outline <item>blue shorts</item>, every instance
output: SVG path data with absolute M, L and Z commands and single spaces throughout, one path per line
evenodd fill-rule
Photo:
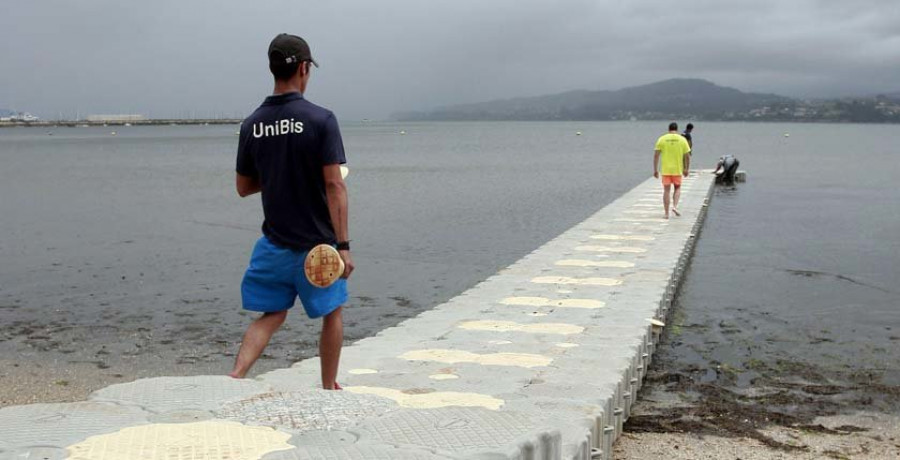
M 298 296 L 309 318 L 322 317 L 332 312 L 345 303 L 348 299 L 347 282 L 343 277 L 327 288 L 321 288 L 311 285 L 305 276 L 304 261 L 308 251 L 301 252 L 276 246 L 263 236 L 255 244 L 248 268 L 245 273 L 241 287 L 243 309 L 259 312 L 279 312 L 292 308 Z

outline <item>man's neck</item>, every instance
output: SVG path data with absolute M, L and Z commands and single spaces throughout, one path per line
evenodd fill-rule
M 273 95 L 278 95 L 295 92 L 302 94 L 304 89 L 302 83 L 293 79 L 286 81 L 276 81 L 274 86 Z

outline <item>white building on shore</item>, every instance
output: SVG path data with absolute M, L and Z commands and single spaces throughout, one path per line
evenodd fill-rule
M 86 120 L 90 122 L 133 122 L 146 120 L 145 115 L 135 114 L 101 114 L 97 115 L 87 115 Z
M 27 112 L 21 112 L 17 113 L 12 113 L 8 115 L 0 117 L 0 122 L 35 122 L 40 120 L 40 118 L 31 114 Z

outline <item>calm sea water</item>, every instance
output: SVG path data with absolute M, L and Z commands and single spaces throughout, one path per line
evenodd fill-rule
M 626 429 L 637 431 L 675 431 L 773 440 L 757 429 L 773 424 L 815 427 L 819 416 L 864 413 L 896 414 L 900 407 L 900 192 L 895 185 L 899 170 L 891 142 L 900 132 L 900 126 L 862 125 L 707 125 L 704 131 L 719 150 L 736 153 L 749 173 L 749 181 L 734 188 L 720 187 L 716 191 L 690 267 L 675 305 L 666 335 Z M 710 132 L 720 129 L 728 138 Z
M 90 128 L 0 129 L 0 357 L 25 367 L 51 362 L 61 368 L 89 361 L 108 374 L 224 372 L 250 317 L 240 312 L 239 282 L 262 218 L 258 197 L 239 199 L 234 191 L 235 126 L 142 127 Z M 351 282 L 352 307 L 345 313 L 348 341 L 370 335 L 456 295 L 574 225 L 650 175 L 653 143 L 667 123 L 513 123 L 343 124 L 349 163 L 351 233 L 357 270 Z M 900 261 L 900 194 L 893 184 L 898 168 L 892 148 L 899 126 L 696 123 L 694 166 L 711 168 L 722 153 L 736 154 L 750 174 L 748 183 L 717 193 L 681 298 L 684 307 L 758 331 L 743 338 L 765 344 L 767 350 L 793 349 L 818 361 L 841 355 L 851 362 L 856 349 L 884 358 L 883 366 L 896 365 Z M 315 354 L 319 324 L 296 314 L 275 338 L 259 371 Z M 796 345 L 797 334 L 829 337 L 827 345 Z M 721 360 L 740 354 L 723 345 Z
M 758 375 L 759 364 L 779 362 L 815 366 L 820 373 L 864 372 L 885 384 L 900 385 L 900 192 L 895 184 L 900 170 L 891 140 L 900 134 L 900 126 L 830 125 L 781 125 L 776 128 L 791 133 L 789 138 L 763 135 L 767 125 L 750 125 L 737 132 L 729 149 L 737 153 L 750 174 L 748 183 L 717 190 L 688 276 L 678 301 L 679 324 L 684 326 L 670 345 L 677 360 L 714 362 L 745 371 L 738 381 L 748 384 Z M 711 366 L 703 380 L 716 379 Z

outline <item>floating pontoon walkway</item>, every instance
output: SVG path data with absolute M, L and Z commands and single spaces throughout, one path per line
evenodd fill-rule
M 93 393 L 87 402 L 17 406 L 0 409 L 0 458 L 100 460 L 149 459 L 361 459 L 610 459 L 612 444 L 621 431 L 652 356 L 663 323 L 704 217 L 714 178 L 705 171 L 684 181 L 680 217 L 662 220 L 659 182 L 651 179 L 509 267 L 442 305 L 344 349 L 339 378 L 346 391 L 320 391 L 317 357 L 244 381 L 221 376 L 159 377 L 111 386 Z

